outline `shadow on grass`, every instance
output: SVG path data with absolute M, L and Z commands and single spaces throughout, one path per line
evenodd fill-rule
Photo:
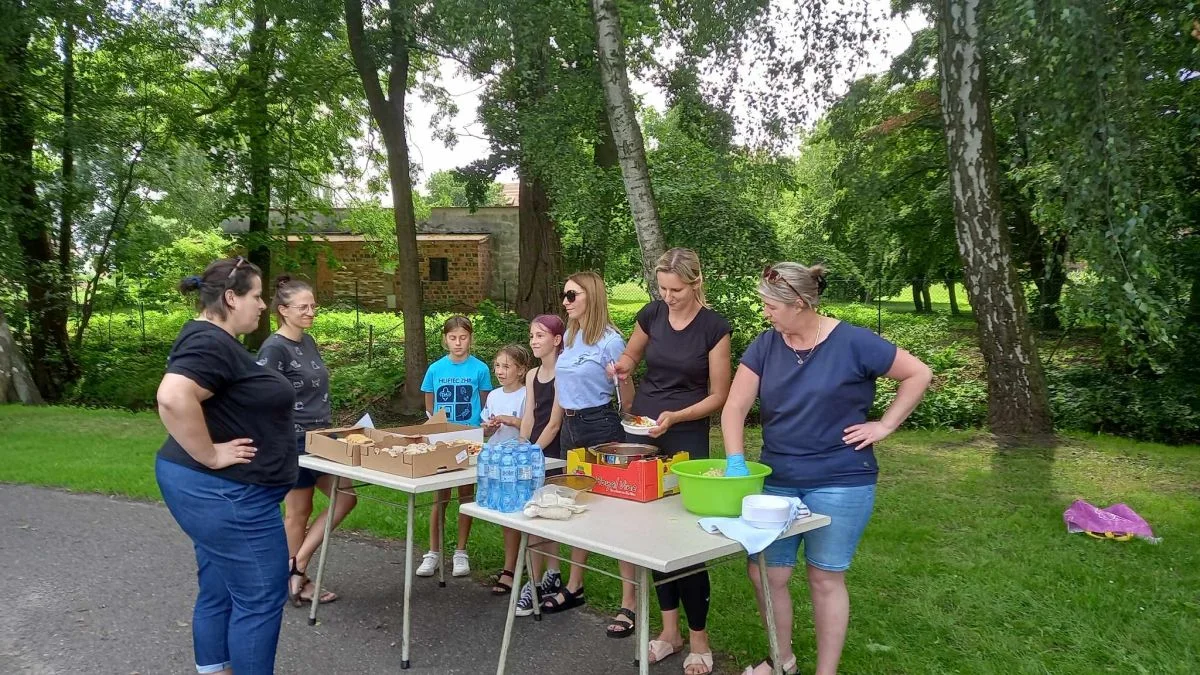
M 1058 438 L 1032 439 L 1015 439 L 997 438 L 997 446 L 992 455 L 991 461 L 992 475 L 998 487 L 1008 492 L 1019 494 L 1026 499 L 1053 501 L 1056 493 L 1053 480 L 1054 465 L 1060 444 Z

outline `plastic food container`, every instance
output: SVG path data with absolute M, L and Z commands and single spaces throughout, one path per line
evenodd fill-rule
M 672 465 L 670 470 L 678 477 L 680 492 L 685 509 L 696 515 L 737 517 L 741 515 L 743 497 L 761 493 L 765 479 L 773 471 L 767 465 L 756 462 L 746 462 L 750 475 L 745 477 L 705 476 L 704 473 L 714 468 L 724 470 L 725 459 L 699 459 L 679 462 Z
M 757 494 L 745 496 L 742 501 L 741 510 L 741 517 L 747 524 L 760 529 L 778 529 L 787 523 L 792 509 L 792 503 L 783 497 L 768 495 Z

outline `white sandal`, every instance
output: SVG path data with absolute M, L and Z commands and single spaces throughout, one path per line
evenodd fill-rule
M 689 668 L 701 666 L 706 669 L 699 675 L 706 675 L 712 673 L 713 669 L 713 658 L 711 652 L 701 653 L 691 652 L 685 659 L 683 663 L 683 668 L 686 675 Z
M 661 640 L 650 640 L 648 644 L 649 663 L 654 664 L 660 662 L 669 657 L 681 651 L 683 647 L 682 643 L 679 648 L 667 641 Z

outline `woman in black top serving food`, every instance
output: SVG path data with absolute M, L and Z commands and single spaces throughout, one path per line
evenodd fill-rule
M 624 380 L 644 358 L 646 367 L 631 408 L 634 413 L 655 421 L 647 436 L 629 434 L 627 441 L 653 444 L 669 453 L 687 451 L 694 460 L 709 457 L 709 417 L 723 407 L 731 381 L 730 325 L 724 317 L 705 306 L 700 261 L 694 250 L 674 247 L 657 260 L 656 275 L 662 300 L 650 302 L 638 313 L 636 326 L 627 347 L 612 369 Z M 657 662 L 683 649 L 678 610 L 681 603 L 687 615 L 690 653 L 684 663 L 685 675 L 700 675 L 712 672 L 712 658 L 706 630 L 710 588 L 708 573 L 700 565 L 698 572 L 655 587 L 663 615 L 663 632 L 649 644 L 650 662 Z
M 278 370 L 261 367 L 237 338 L 254 330 L 263 309 L 261 271 L 240 257 L 211 263 L 202 275 L 184 278 L 179 290 L 198 294 L 199 317 L 185 324 L 170 351 L 166 372 L 157 391 L 158 412 L 169 434 L 158 454 L 155 468 L 158 485 L 170 512 L 194 544 L 198 568 L 198 593 L 191 622 L 196 667 L 199 674 L 236 672 L 240 675 L 270 675 L 273 671 L 283 608 L 287 595 L 288 551 L 279 504 L 296 481 L 298 465 L 293 424 L 294 386 Z

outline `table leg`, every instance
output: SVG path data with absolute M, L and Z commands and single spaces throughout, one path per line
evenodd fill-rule
M 636 647 L 637 660 L 640 675 L 649 675 L 649 631 L 650 627 L 649 618 L 650 609 L 649 594 L 652 586 L 650 571 L 646 568 L 638 567 L 637 572 L 637 637 L 638 643 Z
M 764 606 L 768 635 L 770 659 L 773 665 L 773 675 L 783 675 L 778 639 L 768 576 L 768 569 L 764 554 L 760 552 L 757 556 L 757 562 L 761 586 L 763 590 Z
M 410 650 L 410 633 L 411 629 L 410 620 L 413 573 L 414 519 L 416 494 L 409 494 L 406 521 L 405 574 L 404 579 L 404 592 L 402 616 L 402 657 L 401 668 L 407 670 L 410 666 L 409 654 Z
M 438 524 L 440 545 L 438 553 L 439 588 L 444 588 L 446 584 L 444 570 L 445 572 L 446 556 L 444 555 L 446 548 L 446 518 L 448 518 L 448 510 L 449 498 L 445 503 L 441 504 L 442 516 Z
M 514 570 L 513 591 L 510 595 L 509 604 L 497 670 L 497 675 L 505 675 L 507 655 L 511 640 L 511 635 L 515 618 L 515 611 L 519 593 L 516 589 L 520 588 L 522 581 L 529 537 L 528 533 L 522 532 Z
M 335 475 L 324 527 L 324 533 L 319 556 L 315 585 L 310 608 L 309 625 L 316 625 L 319 602 L 327 553 L 331 537 L 333 516 L 340 491 L 339 483 L 340 479 Z
M 528 574 L 528 582 L 530 583 L 532 592 L 534 617 L 535 621 L 542 621 L 542 616 L 540 608 L 541 598 L 539 594 L 538 584 L 539 580 L 535 578 L 534 574 L 533 561 L 534 554 L 527 551 L 525 559 L 526 570 Z M 514 585 L 514 593 L 520 594 L 520 585 Z M 523 535 L 524 538 L 529 535 Z

